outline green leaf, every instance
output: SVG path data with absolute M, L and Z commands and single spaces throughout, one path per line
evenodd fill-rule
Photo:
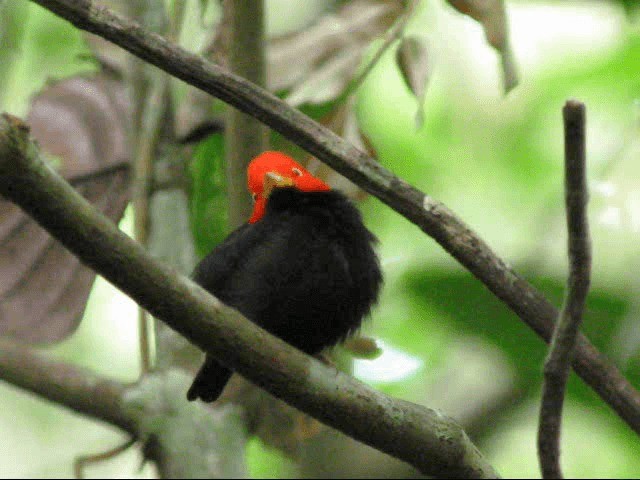
M 227 212 L 226 181 L 224 165 L 224 152 L 223 135 L 215 134 L 200 143 L 196 149 L 191 162 L 189 170 L 191 181 L 190 197 L 191 225 L 197 254 L 201 257 L 207 254 L 212 248 L 223 240 L 228 233 L 227 228 Z

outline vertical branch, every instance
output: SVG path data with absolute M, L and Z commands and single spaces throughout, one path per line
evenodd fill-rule
M 251 214 L 251 200 L 246 187 L 246 170 L 248 162 L 255 156 L 266 149 L 267 141 L 267 129 L 261 122 L 233 108 L 228 107 L 225 135 L 225 148 L 229 210 L 229 227 L 234 228 L 245 222 Z M 264 86 L 266 79 L 264 37 L 264 0 L 226 0 L 224 4 L 225 16 L 231 22 L 229 45 L 228 66 L 231 71 L 260 86 Z
M 591 260 L 591 248 L 587 216 L 587 208 L 588 194 L 586 182 L 585 127 L 585 105 L 575 100 L 568 100 L 563 110 L 565 137 L 565 199 L 567 216 L 568 236 L 569 274 L 564 304 L 553 333 L 550 349 L 544 367 L 544 380 L 538 436 L 539 459 L 543 478 L 562 478 L 560 463 L 560 449 L 561 417 L 566 387 L 577 336 L 581 324 L 590 282 Z
M 149 241 L 150 223 L 150 200 L 154 166 L 154 158 L 161 140 L 161 133 L 167 113 L 167 104 L 169 81 L 168 77 L 162 74 L 158 74 L 144 97 L 146 106 L 143 110 L 138 131 L 134 169 L 134 189 L 133 202 L 135 213 L 134 233 L 137 240 L 143 245 L 147 245 Z M 149 317 L 144 309 L 139 308 L 140 353 L 143 373 L 150 371 L 151 367 L 151 342 L 149 324 Z
M 154 161 L 160 139 L 160 132 L 166 112 L 166 104 L 168 81 L 165 75 L 152 69 L 139 59 L 133 59 L 132 78 L 131 78 L 134 108 L 133 131 L 135 137 L 131 143 L 135 150 L 132 200 L 134 211 L 134 236 L 142 245 L 147 245 L 149 237 L 150 200 Z M 167 22 L 163 2 L 152 0 L 145 0 L 133 3 L 134 15 L 140 23 L 149 26 L 153 31 L 162 32 L 166 27 Z M 148 315 L 144 309 L 138 308 L 138 315 L 141 367 L 143 375 L 151 369 L 151 342 Z
M 176 146 L 174 135 L 174 107 L 171 93 L 172 79 L 148 65 L 142 64 L 140 75 L 148 82 L 141 98 L 136 98 L 142 110 L 139 144 L 142 184 L 146 184 L 144 197 L 140 199 L 141 210 L 139 232 L 149 252 L 173 266 L 178 272 L 187 273 L 193 268 L 194 260 L 193 241 L 188 226 L 188 213 L 183 154 Z M 163 371 L 174 367 L 192 371 L 200 355 L 199 351 L 160 322 L 156 322 L 141 308 L 139 319 L 142 357 L 150 366 L 151 346 L 155 347 L 155 370 Z M 154 30 L 177 42 L 180 36 L 186 10 L 186 0 L 176 0 L 167 4 L 161 0 L 144 0 L 138 2 L 138 19 L 146 25 L 145 19 L 150 22 Z

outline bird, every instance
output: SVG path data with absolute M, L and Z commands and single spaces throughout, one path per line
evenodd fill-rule
M 383 280 L 380 264 L 375 248 L 378 240 L 366 227 L 356 206 L 340 191 L 332 189 L 286 154 L 276 151 L 265 151 L 250 161 L 247 170 L 247 185 L 254 202 L 252 214 L 246 223 L 233 231 L 197 265 L 192 275 L 193 280 L 224 303 L 236 309 L 251 321 L 308 354 L 318 356 L 325 348 L 334 346 L 356 331 L 377 301 Z M 233 372 L 218 362 L 214 356 L 206 354 L 205 360 L 187 393 L 188 401 L 201 400 L 209 403 L 218 399 Z

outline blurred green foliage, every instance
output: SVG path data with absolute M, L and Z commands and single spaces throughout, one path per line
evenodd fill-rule
M 190 220 L 197 254 L 201 258 L 225 238 L 228 233 L 227 226 L 227 199 L 225 190 L 224 145 L 222 134 L 215 134 L 200 142 L 196 148 L 189 167 L 190 179 Z
M 45 11 L 41 7 L 29 2 L 0 2 L 0 74 L 2 86 L 0 92 L 0 104 L 4 110 L 20 115 L 25 115 L 28 109 L 29 97 L 40 89 L 47 82 L 66 77 L 75 74 L 96 71 L 96 64 L 90 51 L 84 42 L 80 31 L 74 28 L 67 22 Z

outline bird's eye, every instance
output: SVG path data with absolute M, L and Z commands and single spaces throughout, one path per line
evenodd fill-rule
M 302 171 L 298 168 L 294 167 L 293 169 L 292 167 L 292 172 L 297 176 L 301 176 L 303 175 Z
M 251 194 L 252 200 L 255 203 L 257 199 L 257 195 L 258 197 L 257 193 L 253 193 Z

